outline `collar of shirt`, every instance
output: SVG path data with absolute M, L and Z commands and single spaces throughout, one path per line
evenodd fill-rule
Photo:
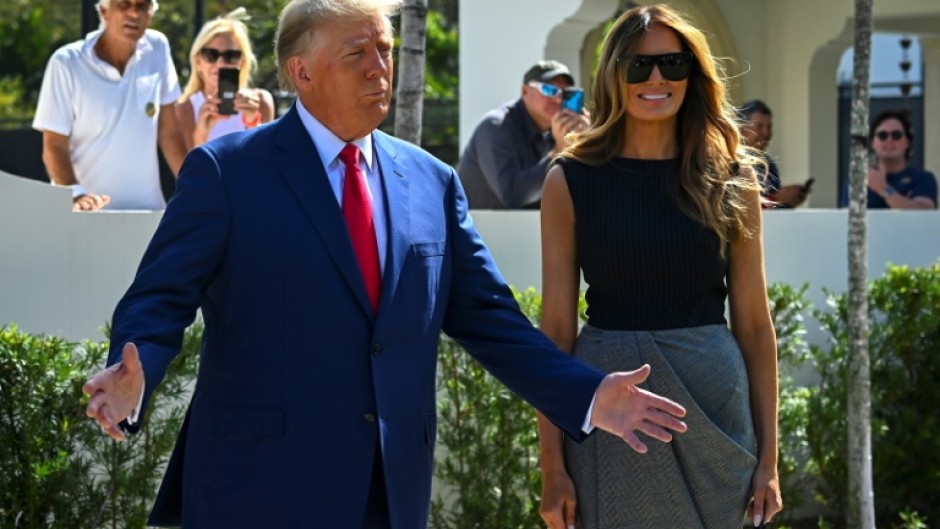
M 345 166 L 339 158 L 339 154 L 347 143 L 333 133 L 310 113 L 299 99 L 294 104 L 304 127 L 318 152 L 328 180 L 338 204 L 342 207 L 342 194 Z M 351 142 L 359 148 L 362 154 L 360 161 L 365 164 L 364 171 L 370 195 L 381 268 L 384 272 L 387 247 L 386 209 L 380 171 L 377 164 L 373 164 L 374 158 L 372 135 L 370 134 Z
M 546 133 L 550 139 L 551 135 L 551 129 L 539 130 L 536 124 L 526 109 L 524 101 L 520 98 L 513 104 L 512 113 L 524 132 L 526 138 L 539 141 L 545 141 Z
M 316 148 L 327 172 L 335 164 L 341 163 L 338 156 L 347 143 L 338 137 L 311 114 L 298 99 L 296 105 L 300 119 Z M 371 172 L 373 159 L 372 138 L 370 134 L 350 142 L 359 148 L 362 154 L 361 159 L 367 167 L 367 172 Z
M 93 49 L 105 30 L 101 28 L 87 34 L 82 47 L 82 52 L 93 66 L 109 79 L 117 81 L 121 79 L 122 75 L 114 66 L 100 58 Z M 153 46 L 147 36 L 147 29 L 144 34 L 137 42 L 134 55 L 128 63 L 125 72 L 135 63 L 139 61 L 142 55 L 153 50 Z

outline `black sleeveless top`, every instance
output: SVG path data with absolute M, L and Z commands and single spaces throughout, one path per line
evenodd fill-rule
M 727 263 L 720 255 L 720 241 L 715 232 L 680 211 L 676 197 L 681 166 L 679 160 L 643 160 L 617 158 L 601 166 L 591 166 L 568 159 L 561 160 L 574 206 L 577 259 L 588 287 L 586 292 L 588 324 L 610 330 L 660 330 L 726 323 L 725 312 Z

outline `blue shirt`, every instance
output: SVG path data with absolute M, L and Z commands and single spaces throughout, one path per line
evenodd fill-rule
M 898 173 L 887 173 L 886 178 L 888 185 L 894 189 L 896 193 L 907 198 L 925 197 L 931 199 L 936 207 L 938 196 L 938 188 L 936 178 L 932 173 L 908 166 Z M 867 208 L 872 209 L 890 209 L 891 207 L 882 197 L 869 188 L 867 196 Z

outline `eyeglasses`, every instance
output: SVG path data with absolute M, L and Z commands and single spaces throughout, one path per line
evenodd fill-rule
M 633 84 L 645 82 L 651 77 L 654 66 L 658 66 L 661 76 L 670 81 L 681 81 L 687 79 L 691 72 L 695 56 L 690 52 L 680 52 L 657 55 L 637 55 L 627 58 L 617 58 L 618 62 L 630 61 L 626 69 L 625 77 L 627 83 Z
M 561 88 L 552 84 L 533 81 L 528 85 L 539 90 L 540 94 L 548 98 L 554 98 L 561 95 L 563 100 L 568 99 L 573 93 L 578 91 L 578 89 L 572 88 Z
M 202 58 L 208 63 L 213 64 L 221 57 L 227 65 L 234 65 L 238 64 L 242 57 L 243 53 L 241 50 L 220 50 L 207 47 L 203 47 L 199 52 Z
M 126 12 L 132 9 L 140 13 L 145 14 L 153 12 L 153 5 L 151 1 L 133 2 L 122 0 L 113 5 L 115 8 L 123 12 Z
M 892 140 L 897 141 L 901 139 L 905 136 L 904 132 L 900 130 L 894 130 L 892 131 L 879 131 L 875 133 L 876 138 L 881 141 L 886 141 L 890 137 Z

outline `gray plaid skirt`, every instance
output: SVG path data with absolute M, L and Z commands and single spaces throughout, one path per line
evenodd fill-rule
M 652 369 L 649 379 L 641 387 L 677 401 L 687 409 L 687 432 L 673 435 L 673 441 L 667 444 L 639 434 L 649 449 L 646 454 L 637 454 L 620 438 L 601 431 L 596 432 L 580 444 L 565 440 L 565 463 L 576 487 L 579 529 L 741 529 L 750 491 L 750 483 L 756 464 L 756 443 L 750 407 L 747 372 L 738 343 L 725 325 L 709 325 L 700 327 L 657 331 L 607 331 L 585 325 L 579 336 L 574 353 L 576 357 L 606 372 L 632 370 L 648 362 Z

